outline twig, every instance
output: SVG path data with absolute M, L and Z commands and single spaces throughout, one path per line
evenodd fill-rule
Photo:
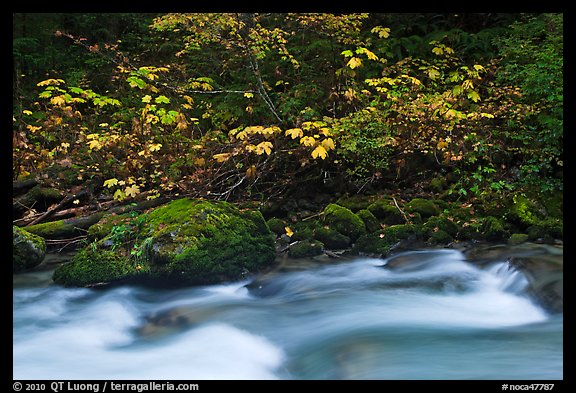
M 396 199 L 393 196 L 392 198 L 393 200 L 395 205 L 399 211 L 400 211 L 404 218 L 407 223 L 411 224 L 411 222 L 407 217 L 403 210 L 401 209 L 397 203 Z

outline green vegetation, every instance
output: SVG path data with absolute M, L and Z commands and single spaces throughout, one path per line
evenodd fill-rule
M 212 202 L 182 198 L 140 215 L 134 214 L 128 220 L 124 219 L 111 227 L 108 234 L 99 240 L 91 243 L 78 253 L 70 263 L 63 265 L 56 270 L 54 277 L 55 282 L 69 286 L 82 286 L 128 280 L 155 280 L 159 283 L 206 284 L 242 278 L 247 274 L 266 268 L 273 262 L 275 255 L 273 236 L 259 211 L 242 211 L 227 202 Z M 97 224 L 101 233 L 110 221 L 106 216 L 103 223 Z
M 88 188 L 91 197 L 73 203 L 92 212 L 105 203 L 136 203 L 163 197 L 179 199 L 168 206 L 138 215 L 109 216 L 88 231 L 97 248 L 119 253 L 133 264 L 147 260 L 154 274 L 204 281 L 241 276 L 243 271 L 265 265 L 273 252 L 272 233 L 315 250 L 353 246 L 357 252 L 386 254 L 401 240 L 412 239 L 438 245 L 461 240 L 520 241 L 523 233 L 530 240 L 563 238 L 563 15 L 554 13 L 322 14 L 307 13 L 13 14 L 13 180 L 41 179 L 39 190 L 51 190 L 37 205 L 22 198 L 14 203 L 15 220 L 47 210 L 66 196 Z M 31 231 L 48 233 L 62 222 L 33 225 Z M 245 234 L 261 239 L 261 244 L 247 245 Z M 266 255 L 261 259 L 244 257 L 250 253 Z M 238 266 L 227 265 L 232 256 L 240 261 Z M 251 208 L 239 210 L 224 201 Z

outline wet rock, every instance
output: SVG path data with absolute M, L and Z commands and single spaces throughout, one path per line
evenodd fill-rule
M 43 261 L 46 254 L 46 245 L 43 238 L 16 226 L 13 226 L 13 272 L 16 273 L 22 272 L 33 268 L 39 265 Z

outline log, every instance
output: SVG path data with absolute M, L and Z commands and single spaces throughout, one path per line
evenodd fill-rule
M 78 236 L 86 235 L 89 227 L 95 224 L 107 214 L 121 214 L 133 211 L 137 211 L 141 212 L 150 208 L 164 204 L 168 202 L 171 198 L 158 198 L 156 199 L 142 201 L 138 203 L 132 203 L 114 207 L 104 210 L 96 212 L 87 216 L 76 217 L 32 225 L 26 227 L 27 231 L 38 235 L 48 240 L 58 240 L 74 238 Z
M 26 192 L 30 189 L 39 184 L 38 183 L 35 179 L 27 179 L 29 180 L 19 181 L 13 181 L 13 196 L 21 195 L 22 194 Z

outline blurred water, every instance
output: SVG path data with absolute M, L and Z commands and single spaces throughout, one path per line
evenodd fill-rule
M 503 261 L 492 263 L 480 268 L 466 261 L 457 250 L 429 250 L 404 253 L 388 260 L 360 258 L 336 264 L 315 264 L 303 270 L 293 269 L 231 284 L 169 290 L 123 287 L 105 290 L 63 288 L 48 284 L 51 272 L 38 272 L 15 276 L 13 303 L 13 379 L 402 379 L 563 379 L 563 316 L 550 316 L 526 295 L 527 278 Z

